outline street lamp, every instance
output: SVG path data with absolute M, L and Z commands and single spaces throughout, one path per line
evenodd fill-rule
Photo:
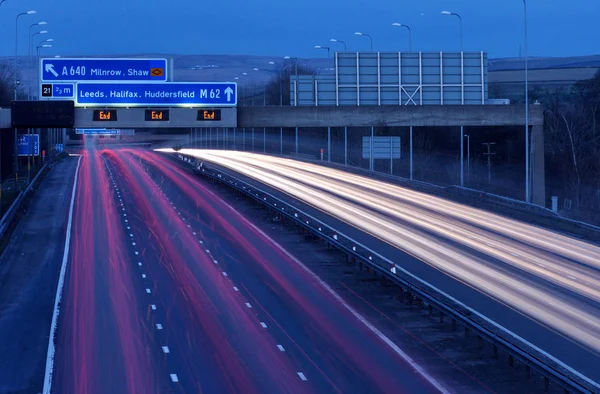
M 344 48 L 344 52 L 348 51 L 347 50 L 347 47 L 345 42 L 340 40 L 338 40 L 334 38 L 330 39 L 330 42 L 338 43 L 343 44 Z
M 18 64 L 17 66 L 18 46 L 18 21 L 21 16 L 26 15 L 30 15 L 38 13 L 34 10 L 31 10 L 26 12 L 20 13 L 16 16 L 15 23 L 15 67 L 14 71 L 15 75 L 14 98 L 15 102 L 17 98 L 17 72 Z
M 530 190 L 530 158 L 529 135 L 529 105 L 528 82 L 528 43 L 527 20 L 527 1 L 523 0 L 524 8 L 524 31 L 525 67 L 525 138 L 526 142 L 525 147 L 526 153 L 525 151 L 526 183 L 526 202 L 529 203 L 531 202 Z
M 355 32 L 354 34 L 358 36 L 365 36 L 369 38 L 370 40 L 370 51 L 373 52 L 373 42 L 372 37 L 368 34 L 360 32 Z
M 42 26 L 47 25 L 47 22 L 44 21 L 36 23 L 30 25 L 29 30 L 29 34 L 28 39 L 29 37 L 28 49 L 29 65 L 31 69 L 32 55 L 32 51 L 33 53 L 31 41 L 36 34 L 34 33 L 32 36 L 31 29 L 35 26 Z M 31 92 L 32 78 L 30 78 L 28 82 L 28 99 L 31 99 Z M 47 33 L 48 32 L 44 30 L 44 32 L 46 32 Z
M 408 29 L 409 35 L 409 52 L 412 52 L 412 35 L 411 28 L 407 25 L 399 23 L 395 22 L 397 23 L 393 23 L 392 26 L 400 27 L 404 27 Z
M 330 71 L 330 47 L 326 46 L 317 45 L 313 47 L 316 49 L 320 49 L 327 50 L 328 67 L 327 70 Z
M 463 30 L 462 19 L 460 15 L 456 13 L 448 11 L 442 11 L 441 14 L 446 15 L 455 16 L 459 18 L 460 24 L 460 47 L 461 53 L 463 50 Z

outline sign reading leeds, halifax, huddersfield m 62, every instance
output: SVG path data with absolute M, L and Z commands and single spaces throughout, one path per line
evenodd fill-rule
M 222 107 L 233 107 L 237 105 L 237 84 L 228 82 L 166 82 L 166 59 L 42 59 L 42 81 L 60 81 L 61 85 L 71 81 L 75 82 L 74 91 L 75 106 L 84 107 L 126 107 L 147 106 L 174 107 L 182 106 L 189 107 L 201 106 Z M 50 94 L 57 90 L 50 87 Z M 64 94 L 59 98 L 67 99 Z

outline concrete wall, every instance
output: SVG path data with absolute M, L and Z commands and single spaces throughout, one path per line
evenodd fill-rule
M 508 126 L 525 125 L 525 107 L 516 105 L 499 105 L 445 106 L 373 106 L 349 107 L 337 106 L 299 107 L 290 106 L 276 107 L 271 106 L 263 107 L 238 107 L 238 127 L 328 127 L 407 126 L 421 127 L 432 126 Z M 530 125 L 543 125 L 543 112 L 541 107 L 532 105 L 530 109 Z

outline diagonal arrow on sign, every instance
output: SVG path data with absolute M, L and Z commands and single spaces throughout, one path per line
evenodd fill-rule
M 59 74 L 54 70 L 54 65 L 52 64 L 46 64 L 45 67 L 45 71 L 48 72 L 52 73 L 55 77 L 58 77 Z

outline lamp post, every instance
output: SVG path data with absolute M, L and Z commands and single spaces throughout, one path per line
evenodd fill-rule
M 360 32 L 355 32 L 354 34 L 358 36 L 364 36 L 369 38 L 370 40 L 370 51 L 373 52 L 373 43 L 372 36 L 368 34 Z
M 408 29 L 409 37 L 409 52 L 412 52 L 412 34 L 410 26 L 396 22 L 391 25 L 393 26 L 400 27 L 404 27 Z
M 29 28 L 29 34 L 28 39 L 29 37 L 28 49 L 29 65 L 31 66 L 33 56 L 32 51 L 32 46 L 31 41 L 36 34 L 35 32 L 32 36 L 31 29 L 35 26 L 40 26 L 47 25 L 47 22 L 44 21 L 33 24 L 31 24 Z M 31 91 L 32 79 L 34 78 L 32 78 L 28 80 L 28 99 L 31 99 Z M 46 34 L 44 33 L 38 32 L 38 33 L 42 34 Z M 46 32 L 48 31 L 44 30 L 42 31 L 48 33 Z
M 344 47 L 344 52 L 347 52 L 347 46 L 345 42 L 340 40 L 338 40 L 334 38 L 333 38 L 329 40 L 331 41 L 329 42 L 339 43 L 343 45 Z
M 29 11 L 17 14 L 15 21 L 15 65 L 14 71 L 15 75 L 14 96 L 14 100 L 17 100 L 17 72 L 18 64 L 17 60 L 18 52 L 18 21 L 21 16 L 28 15 L 36 14 L 37 13 L 34 9 Z
M 527 19 L 527 1 L 523 0 L 524 8 L 524 36 L 525 44 L 524 42 L 525 50 L 525 141 L 525 162 L 526 172 L 525 176 L 526 190 L 526 202 L 531 203 L 530 186 L 530 159 L 529 126 L 529 105 L 528 82 L 528 42 Z
M 459 18 L 460 24 L 460 50 L 462 53 L 463 49 L 463 28 L 462 17 L 458 14 L 453 12 L 447 11 L 444 11 L 440 12 L 444 15 L 446 15 L 455 16 Z
M 327 50 L 327 54 L 328 66 L 327 71 L 330 71 L 330 47 L 326 46 L 317 45 L 313 47 L 316 49 L 320 49 Z

